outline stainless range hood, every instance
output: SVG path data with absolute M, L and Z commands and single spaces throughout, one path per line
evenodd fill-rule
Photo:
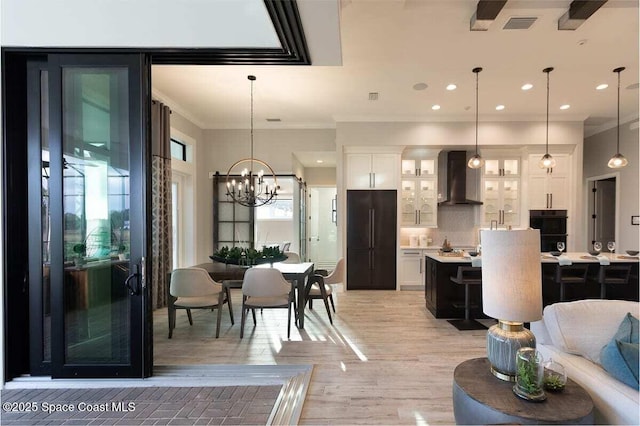
M 438 203 L 438 206 L 465 205 L 482 205 L 482 201 L 473 200 L 466 198 L 467 160 L 467 156 L 466 151 L 449 151 L 447 154 L 447 199 Z

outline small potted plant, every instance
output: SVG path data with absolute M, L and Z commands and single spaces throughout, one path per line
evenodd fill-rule
M 73 252 L 75 253 L 74 260 L 76 267 L 78 267 L 83 266 L 86 255 L 86 245 L 83 243 L 78 243 L 73 246 Z
M 120 261 L 128 260 L 129 256 L 129 253 L 127 253 L 126 247 L 124 244 L 120 244 L 118 247 L 118 257 Z

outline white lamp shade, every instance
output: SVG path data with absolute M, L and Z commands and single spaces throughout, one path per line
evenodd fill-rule
M 540 233 L 536 228 L 526 230 L 481 230 L 482 252 L 482 286 L 483 312 L 490 317 L 504 321 L 521 322 L 529 322 L 538 320 L 542 318 L 542 296 L 540 242 Z

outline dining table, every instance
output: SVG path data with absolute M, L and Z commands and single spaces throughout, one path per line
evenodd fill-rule
M 297 290 L 297 311 L 296 315 L 298 328 L 303 330 L 304 326 L 305 288 L 307 280 L 314 272 L 314 262 L 292 263 L 274 262 L 276 263 L 265 263 L 250 267 L 263 268 L 273 268 L 278 269 L 286 280 L 290 280 Z M 241 281 L 248 266 L 241 266 L 221 263 L 214 261 L 196 265 L 193 266 L 205 269 L 215 281 L 223 283 L 227 282 L 231 283 Z M 233 287 L 231 284 L 226 287 Z

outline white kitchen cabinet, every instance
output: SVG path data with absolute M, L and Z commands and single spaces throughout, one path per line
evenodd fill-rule
M 424 286 L 424 253 L 422 249 L 418 248 L 414 249 L 404 249 L 401 251 L 400 262 L 400 289 L 415 289 L 419 286 Z
M 399 172 L 398 170 L 400 158 L 398 154 L 388 153 L 346 153 L 347 173 L 347 189 L 397 189 Z
M 504 158 L 486 159 L 483 169 L 483 175 L 487 177 L 507 177 L 520 176 L 520 162 L 519 158 L 508 158 Z
M 529 186 L 528 190 L 529 200 L 529 208 L 537 210 L 552 209 L 569 209 L 569 171 L 570 167 L 569 156 L 561 154 L 553 155 L 557 165 L 553 168 L 541 168 L 537 165 L 541 155 L 537 154 L 531 154 L 529 158 Z
M 435 158 L 427 159 L 406 159 L 402 158 L 401 168 L 402 178 L 421 177 L 436 177 L 436 166 L 437 162 Z
M 403 179 L 401 182 L 401 225 L 406 226 L 413 226 L 432 227 L 437 226 L 437 182 L 435 178 L 429 179 Z
M 520 226 L 520 179 L 494 178 L 485 178 L 483 184 L 483 224 L 490 225 L 493 220 L 499 225 L 512 226 Z
M 482 187 L 483 191 L 482 222 L 483 226 L 491 226 L 491 222 L 506 226 L 520 226 L 521 210 L 520 158 L 507 156 L 498 158 L 486 158 L 483 170 L 483 182 Z

